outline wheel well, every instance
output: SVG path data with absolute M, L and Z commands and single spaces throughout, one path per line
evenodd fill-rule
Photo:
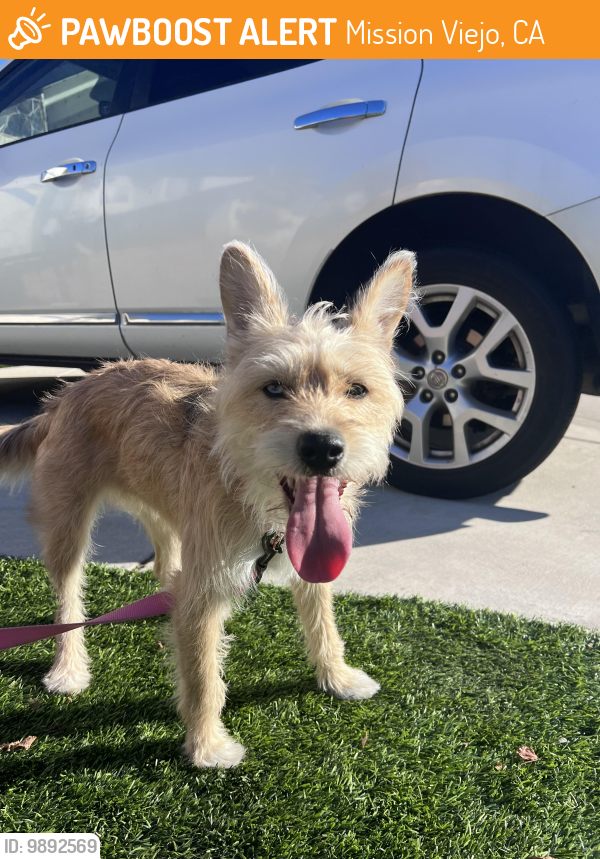
M 584 392 L 600 394 L 600 291 L 589 266 L 573 243 L 549 220 L 522 206 L 499 198 L 476 194 L 454 193 L 415 199 L 384 210 L 359 226 L 341 242 L 324 263 L 311 292 L 310 301 L 328 300 L 340 307 L 355 290 L 369 279 L 391 250 L 405 248 L 416 251 L 418 272 L 418 253 L 434 247 L 460 245 L 490 251 L 508 257 L 541 281 L 570 312 L 582 335 L 580 339 L 584 363 Z

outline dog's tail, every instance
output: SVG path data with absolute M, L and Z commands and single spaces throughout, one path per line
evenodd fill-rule
M 0 426 L 0 480 L 16 481 L 23 477 L 33 463 L 38 449 L 48 433 L 50 421 L 48 414 L 43 413 L 17 425 L 10 425 Z

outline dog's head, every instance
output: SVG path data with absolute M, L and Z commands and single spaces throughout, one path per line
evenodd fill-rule
M 286 528 L 288 553 L 297 572 L 308 581 L 330 581 L 338 575 L 348 559 L 352 537 L 347 520 L 357 488 L 368 482 L 382 480 L 387 470 L 388 448 L 404 405 L 391 356 L 394 335 L 411 295 L 414 255 L 406 250 L 392 254 L 357 296 L 345 314 L 333 313 L 331 306 L 323 303 L 309 308 L 301 319 L 291 318 L 284 298 L 269 267 L 250 247 L 236 241 L 226 246 L 221 261 L 220 287 L 227 328 L 228 369 L 217 394 L 219 429 L 215 450 L 221 459 L 224 481 L 243 487 L 246 502 Z

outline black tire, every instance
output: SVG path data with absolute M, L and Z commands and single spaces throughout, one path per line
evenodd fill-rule
M 528 272 L 501 256 L 467 248 L 440 248 L 421 252 L 418 258 L 418 282 L 420 286 L 435 284 L 456 284 L 473 287 L 501 302 L 515 317 L 524 330 L 533 351 L 536 373 L 536 383 L 529 410 L 520 429 L 501 449 L 478 462 L 462 467 L 442 469 L 422 467 L 410 463 L 398 456 L 392 455 L 388 477 L 389 483 L 398 488 L 415 494 L 452 499 L 468 498 L 495 492 L 513 484 L 537 467 L 551 452 L 562 438 L 576 409 L 582 385 L 581 358 L 571 318 L 567 308 Z

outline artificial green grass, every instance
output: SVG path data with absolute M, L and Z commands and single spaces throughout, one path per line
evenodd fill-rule
M 235 638 L 227 664 L 229 695 L 224 720 L 230 731 L 248 747 L 247 758 L 237 769 L 200 771 L 189 767 L 179 755 L 184 731 L 172 704 L 171 673 L 168 664 L 164 618 L 87 631 L 95 678 L 89 690 L 71 699 L 46 695 L 39 680 L 51 663 L 53 643 L 43 642 L 0 653 L 0 743 L 38 736 L 31 749 L 0 753 L 0 832 L 97 832 L 104 857 L 214 857 L 220 859 L 259 857 L 375 857 L 441 859 L 522 859 L 549 854 L 556 859 L 600 857 L 599 763 L 600 647 L 597 638 L 583 630 L 413 599 L 337 597 L 336 610 L 350 663 L 364 668 L 382 684 L 382 691 L 370 702 L 340 702 L 318 691 L 303 654 L 301 637 L 288 591 L 266 585 L 229 624 Z M 52 622 L 53 603 L 43 569 L 36 561 L 0 560 L 0 626 Z M 93 617 L 154 591 L 151 574 L 89 566 L 88 607 Z M 535 749 L 540 761 L 524 764 L 515 751 L 525 744 Z

